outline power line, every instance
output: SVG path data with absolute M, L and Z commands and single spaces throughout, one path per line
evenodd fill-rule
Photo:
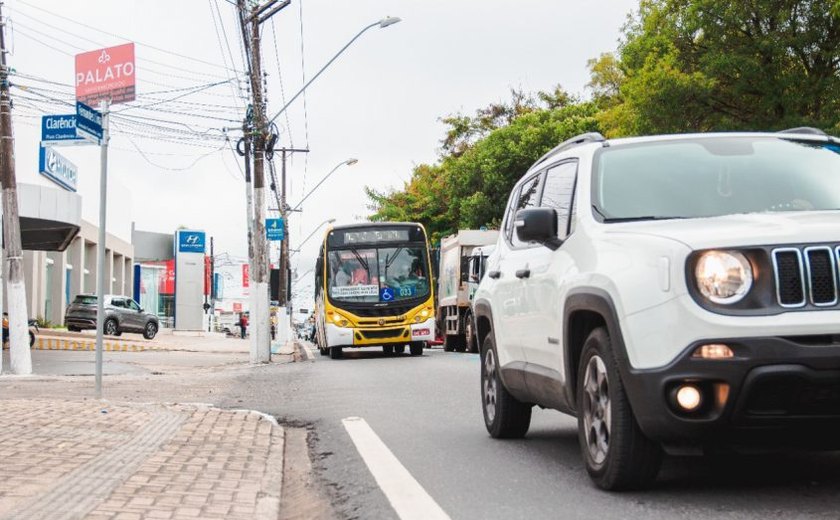
M 224 22 L 221 16 L 221 12 L 218 8 L 218 4 L 212 0 L 208 0 L 208 4 L 210 8 L 210 13 L 213 20 L 214 28 L 216 33 L 216 37 L 220 52 L 223 61 L 227 66 L 227 60 L 222 42 L 219 25 L 221 25 L 222 33 L 224 36 L 224 41 L 231 59 L 231 66 L 235 62 L 226 32 L 224 28 Z M 236 88 L 235 89 L 231 83 L 231 91 L 234 97 L 239 100 L 240 103 L 243 107 L 246 103 L 242 96 L 241 89 Z M 216 15 L 214 12 L 214 5 L 219 15 L 219 22 L 217 25 Z
M 278 47 L 274 17 L 271 21 L 272 37 L 278 74 L 278 78 L 281 92 L 281 99 L 284 105 L 286 104 L 286 100 L 284 84 L 281 66 L 281 62 Z M 289 117 L 288 112 L 285 113 L 286 129 L 289 135 L 289 142 L 292 148 L 294 146 L 294 142 Z
M 208 61 L 179 53 L 152 45 L 132 38 L 128 38 L 117 34 L 102 30 L 98 28 L 48 10 L 34 5 L 24 0 L 17 0 L 19 3 L 61 19 L 100 33 L 129 42 L 133 42 L 139 45 L 164 53 L 206 65 L 218 68 L 231 70 L 237 74 L 244 74 L 244 72 L 234 69 L 228 69 L 227 67 Z
M 196 76 L 201 76 L 219 79 L 225 77 L 214 74 L 209 74 L 192 70 L 147 58 L 140 57 L 138 61 L 151 63 L 181 72 L 193 73 L 193 77 L 184 76 L 168 71 L 159 71 L 144 64 L 143 70 L 154 74 L 193 81 L 197 80 Z M 64 28 L 56 26 L 35 18 L 31 17 L 20 11 L 16 11 L 21 15 L 62 33 L 93 44 L 99 47 L 108 47 L 104 43 L 84 37 L 69 31 Z M 23 28 L 60 43 L 68 47 L 84 52 L 90 50 L 35 28 L 22 23 L 19 20 L 16 25 Z M 65 51 L 60 51 L 67 55 L 72 55 Z M 207 79 L 198 79 L 205 81 Z

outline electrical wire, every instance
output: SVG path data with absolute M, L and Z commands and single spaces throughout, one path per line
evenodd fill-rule
M 220 52 L 223 61 L 227 66 L 227 58 L 224 49 L 226 45 L 231 61 L 231 67 L 235 61 L 233 55 L 226 32 L 224 29 L 224 22 L 221 17 L 221 13 L 218 8 L 218 4 L 212 0 L 208 0 L 208 4 L 210 8 L 210 13 L 213 20 L 214 28 L 216 33 L 216 37 Z M 247 103 L 242 94 L 241 89 L 235 88 L 231 83 L 231 91 L 234 97 L 239 100 L 241 105 L 244 107 Z M 219 23 L 217 23 L 216 14 L 213 10 L 215 5 L 215 11 L 219 13 Z M 224 39 L 225 45 L 222 44 L 223 39 L 220 33 L 220 24 L 222 29 L 221 33 L 224 34 Z
M 25 0 L 17 0 L 17 3 L 25 5 L 29 7 L 53 16 L 86 28 L 103 34 L 149 48 L 164 53 L 192 61 L 201 64 L 231 71 L 239 75 L 244 74 L 243 72 L 235 69 L 228 69 L 227 67 L 208 61 L 179 53 L 152 45 L 148 43 L 109 32 L 68 17 L 61 15 L 38 6 L 36 6 Z
M 178 65 L 173 65 L 143 57 L 138 57 L 138 61 L 142 64 L 143 71 L 167 77 L 189 80 L 190 81 L 206 81 L 207 77 L 222 79 L 227 78 L 216 74 L 208 74 L 196 72 L 191 76 L 185 76 L 169 71 L 163 71 L 157 70 L 153 67 L 146 66 L 144 62 L 151 63 L 181 72 L 191 73 Z M 72 48 L 81 52 L 85 52 L 90 50 L 53 35 L 17 21 L 16 23 L 18 27 L 23 27 L 26 31 L 30 31 L 44 37 L 63 44 L 66 47 Z M 108 47 L 105 44 L 68 31 L 64 28 L 59 27 L 29 16 L 22 12 L 16 11 L 21 15 L 47 27 L 61 32 L 64 35 L 68 35 L 93 44 L 99 47 Z M 195 76 L 203 76 L 203 78 L 198 78 Z M 65 54 L 71 55 L 65 51 Z
M 271 18 L 272 37 L 276 64 L 278 73 L 278 77 L 281 94 L 281 99 L 284 107 L 286 103 L 286 100 L 284 84 L 281 66 L 281 62 L 279 53 L 275 23 L 274 18 Z M 291 128 L 288 111 L 285 112 L 286 130 L 289 136 L 289 142 L 292 148 L 294 148 L 294 141 Z

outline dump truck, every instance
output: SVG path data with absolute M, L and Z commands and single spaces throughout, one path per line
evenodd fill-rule
M 483 270 L 486 258 L 495 246 L 499 234 L 498 230 L 459 230 L 458 233 L 442 239 L 440 247 L 437 320 L 439 329 L 444 339 L 444 350 L 478 352 L 478 345 L 474 336 L 471 303 L 472 297 L 483 275 Z

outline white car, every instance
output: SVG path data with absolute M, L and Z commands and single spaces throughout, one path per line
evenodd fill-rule
M 527 434 L 533 405 L 559 410 L 577 417 L 581 450 L 587 471 L 599 488 L 614 490 L 646 486 L 656 478 L 663 452 L 702 453 L 708 449 L 804 447 L 840 450 L 840 141 L 805 127 L 784 132 L 673 135 L 607 140 L 595 132 L 566 141 L 537 161 L 516 185 L 510 197 L 498 243 L 474 299 L 475 329 L 481 345 L 482 403 L 486 428 L 494 438 L 516 438 Z

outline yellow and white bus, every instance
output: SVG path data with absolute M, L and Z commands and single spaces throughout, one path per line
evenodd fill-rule
M 336 359 L 342 356 L 343 348 L 381 346 L 386 354 L 401 353 L 409 346 L 411 355 L 421 355 L 426 344 L 435 338 L 435 317 L 432 273 L 427 235 L 422 225 L 415 223 L 367 223 L 333 227 L 326 232 L 316 264 L 315 290 L 316 340 L 321 354 Z

